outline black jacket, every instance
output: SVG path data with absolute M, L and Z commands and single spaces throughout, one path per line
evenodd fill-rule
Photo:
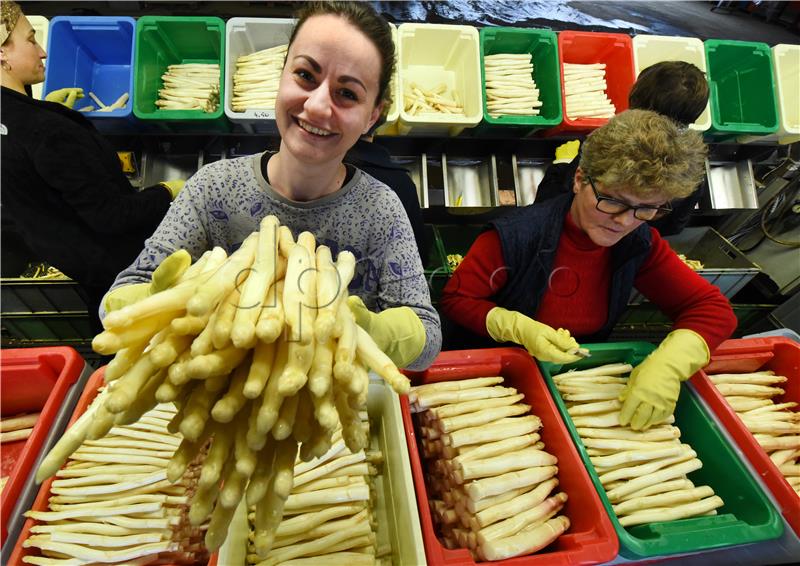
M 83 115 L 59 104 L 37 100 L 3 87 L 0 122 L 2 209 L 3 245 L 3 253 L 19 251 L 7 249 L 7 244 L 23 242 L 34 260 L 43 260 L 56 267 L 88 289 L 107 290 L 118 273 L 130 264 L 144 248 L 144 240 L 154 232 L 170 205 L 170 193 L 162 187 L 139 191 L 132 187 L 122 172 L 116 152 Z

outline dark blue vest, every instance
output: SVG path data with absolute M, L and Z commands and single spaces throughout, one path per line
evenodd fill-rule
M 574 195 L 570 193 L 519 209 L 507 216 L 490 223 L 499 234 L 508 277 L 507 284 L 491 299 L 500 306 L 534 318 L 548 284 L 564 222 Z M 636 274 L 651 251 L 651 234 L 648 224 L 643 224 L 611 248 L 612 276 L 608 306 L 608 319 L 602 328 L 593 335 L 577 337 L 582 341 L 592 342 L 605 340 L 624 311 L 631 293 Z

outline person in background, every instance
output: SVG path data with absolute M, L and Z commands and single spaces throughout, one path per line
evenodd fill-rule
M 578 360 L 576 338 L 593 342 L 605 340 L 624 310 L 634 287 L 673 320 L 673 329 L 653 353 L 633 370 L 621 400 L 620 422 L 642 430 L 671 416 L 680 390 L 680 384 L 709 362 L 710 353 L 735 330 L 737 320 L 727 299 L 715 287 L 684 264 L 655 229 L 645 223 L 670 214 L 669 202 L 692 191 L 704 172 L 705 147 L 699 133 L 677 127 L 672 120 L 650 111 L 630 110 L 619 114 L 587 137 L 570 192 L 521 209 L 491 224 L 491 228 L 479 236 L 445 287 L 440 304 L 443 314 L 475 335 L 523 345 L 531 355 L 543 361 L 566 363 Z
M 25 88 L 43 81 L 45 52 L 36 41 L 33 28 L 15 2 L 3 1 L 0 7 L 0 63 L 2 67 L 1 162 L 3 259 L 18 258 L 15 269 L 32 260 L 44 261 L 57 268 L 80 284 L 89 302 L 90 316 L 98 326 L 96 315 L 101 298 L 119 271 L 132 261 L 165 214 L 180 185 L 175 183 L 137 191 L 124 175 L 116 152 L 83 115 L 61 104 L 32 99 Z M 74 100 L 77 94 L 64 93 L 64 101 Z M 4 267 L 4 275 L 13 275 Z
M 276 100 L 276 120 L 281 139 L 279 151 L 210 163 L 187 181 L 186 186 L 135 262 L 121 273 L 103 302 L 107 311 L 137 301 L 152 292 L 151 277 L 160 279 L 159 287 L 177 279 L 186 265 L 179 257 L 187 252 L 195 259 L 216 245 L 230 252 L 259 227 L 262 218 L 273 214 L 295 235 L 308 230 L 336 256 L 340 250 L 348 250 L 356 256 L 356 273 L 350 285 L 350 307 L 359 323 L 397 366 L 424 370 L 441 350 L 440 320 L 431 302 L 412 228 L 398 196 L 389 187 L 355 167 L 342 163 L 346 153 L 377 121 L 382 112 L 394 66 L 394 45 L 388 24 L 365 2 L 314 2 L 301 7 L 291 38 Z
M 629 94 L 629 108 L 634 109 L 651 110 L 673 119 L 680 127 L 685 128 L 697 120 L 706 107 L 709 96 L 708 83 L 702 71 L 691 63 L 680 61 L 663 61 L 646 68 L 640 73 Z M 580 141 L 572 140 L 556 148 L 555 159 L 546 172 L 538 187 L 535 202 L 539 203 L 553 197 L 570 191 L 573 177 L 579 161 L 578 157 Z M 673 211 L 670 215 L 650 223 L 664 236 L 680 233 L 688 223 L 692 212 L 702 196 L 705 182 L 699 188 L 687 196 L 671 203 Z

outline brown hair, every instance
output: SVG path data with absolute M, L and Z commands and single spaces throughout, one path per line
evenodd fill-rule
M 709 96 L 708 83 L 702 71 L 691 63 L 680 61 L 662 61 L 646 68 L 640 73 L 629 94 L 629 107 L 633 109 L 651 110 L 664 115 L 685 126 L 691 124 L 701 115 L 707 104 Z
M 658 194 L 665 195 L 668 199 L 682 198 L 690 194 L 703 178 L 706 147 L 699 133 L 680 127 L 671 119 L 655 112 L 643 110 L 628 110 L 615 116 L 604 126 L 592 132 L 583 144 L 579 168 L 587 175 L 609 187 L 622 188 L 640 197 L 648 197 Z
M 381 71 L 378 83 L 379 91 L 375 101 L 376 105 L 381 101 L 385 101 L 387 108 L 391 101 L 391 94 L 388 88 L 395 68 L 395 48 L 390 28 L 387 22 L 366 2 L 358 2 L 331 1 L 327 2 L 309 2 L 299 9 L 296 14 L 297 22 L 288 41 L 291 46 L 298 32 L 307 19 L 319 15 L 336 15 L 346 20 L 364 34 L 375 46 L 381 58 Z
M 0 44 L 5 44 L 9 39 L 13 30 L 22 14 L 22 10 L 18 4 L 12 0 L 3 0 L 0 4 Z

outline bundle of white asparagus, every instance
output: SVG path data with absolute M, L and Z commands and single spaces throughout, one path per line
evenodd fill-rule
M 347 288 L 354 274 L 355 259 L 350 252 L 341 252 L 334 264 L 329 247 L 317 246 L 313 235 L 303 231 L 295 242 L 290 230 L 271 215 L 262 220 L 260 230 L 247 237 L 238 250 L 228 257 L 220 247 L 207 252 L 190 267 L 175 286 L 107 315 L 103 322 L 106 330 L 94 338 L 93 348 L 101 354 L 116 354 L 104 373 L 109 386 L 101 395 L 101 400 L 67 431 L 43 462 L 36 475 L 39 482 L 53 474 L 86 439 L 101 439 L 116 425 L 133 423 L 158 403 L 173 402 L 179 407 L 168 428 L 184 436 L 167 469 L 168 479 L 176 482 L 207 442 L 211 442 L 188 514 L 192 525 L 200 525 L 212 514 L 205 541 L 211 552 L 223 543 L 236 506 L 246 493 L 247 503 L 264 507 L 268 523 L 262 531 L 273 536 L 292 486 L 292 471 L 297 452 L 305 462 L 330 450 L 333 433 L 341 422 L 343 441 L 354 453 L 366 446 L 368 438 L 357 413 L 366 404 L 370 367 L 400 393 L 408 392 L 409 382 L 355 320 L 347 304 Z M 258 550 L 265 555 L 271 544 L 267 534 Z
M 581 118 L 610 118 L 614 116 L 616 108 L 606 94 L 607 84 L 605 78 L 605 64 L 575 64 L 563 63 L 565 102 L 565 113 L 570 119 Z
M 180 442 L 180 436 L 168 432 L 167 425 L 177 412 L 173 404 L 162 404 L 149 411 L 136 423 L 114 427 L 104 439 L 87 442 L 73 454 L 65 467 L 58 471 L 52 485 L 48 511 L 28 511 L 25 515 L 37 520 L 23 546 L 38 548 L 42 554 L 23 557 L 24 562 L 46 566 L 61 564 L 118 563 L 151 563 L 157 560 L 172 564 L 204 564 L 208 556 L 202 543 L 203 529 L 188 524 L 188 500 L 193 490 L 194 479 L 199 470 L 195 465 L 175 484 L 167 480 L 167 467 L 170 458 Z M 102 402 L 98 396 L 94 404 Z
M 169 65 L 166 73 L 162 75 L 163 88 L 159 89 L 159 98 L 155 103 L 158 108 L 168 110 L 201 110 L 208 113 L 216 112 L 219 102 L 219 95 L 220 69 L 218 64 L 209 64 L 191 63 Z
M 533 78 L 533 72 L 532 55 L 528 54 L 497 54 L 484 57 L 484 64 L 487 111 L 491 116 L 510 115 L 538 115 L 542 103 L 539 99 L 539 92 Z
M 782 396 L 785 392 L 779 385 L 789 380 L 786 376 L 777 375 L 772 371 L 766 370 L 752 373 L 737 374 L 733 373 L 717 374 L 708 376 L 764 450 L 795 491 L 800 495 L 800 414 L 793 409 L 799 405 L 795 402 L 775 402 L 773 398 Z
M 569 414 L 578 432 L 621 525 L 626 527 L 646 523 L 677 520 L 702 515 L 712 515 L 725 503 L 707 486 L 696 487 L 686 475 L 702 467 L 702 463 L 690 445 L 681 442 L 679 428 L 673 425 L 674 416 L 645 431 L 635 431 L 629 427 L 618 425 L 621 402 L 617 399 L 625 386 L 632 365 L 619 363 L 601 366 L 585 370 L 571 371 L 554 376 L 554 381 L 567 405 Z
M 280 45 L 238 57 L 236 64 L 236 70 L 233 76 L 233 95 L 231 101 L 232 109 L 236 112 L 243 112 L 249 109 L 274 109 L 281 74 L 283 67 L 288 45 Z
M 541 420 L 530 412 L 530 406 L 521 402 L 525 396 L 512 387 L 502 387 L 503 377 L 485 377 L 458 381 L 434 383 L 413 388 L 408 398 L 421 426 L 423 455 L 427 461 L 427 475 L 431 510 L 447 548 L 468 548 L 477 560 L 501 560 L 535 552 L 550 544 L 570 526 L 567 516 L 558 515 L 567 499 L 567 494 L 557 491 L 557 458 L 545 451 L 539 435 Z
M 378 472 L 376 467 L 383 460 L 381 452 L 350 451 L 341 439 L 341 431 L 337 431 L 334 445 L 326 454 L 309 462 L 295 461 L 294 483 L 284 509 L 285 518 L 278 527 L 272 547 L 264 561 L 258 551 L 263 536 L 260 523 L 263 519 L 263 505 L 251 508 L 247 518 L 249 527 L 247 563 L 259 566 L 341 564 L 356 566 L 381 564 L 380 557 L 391 555 L 391 547 L 377 548 L 376 523 L 373 506 L 376 495 L 372 479 Z M 369 427 L 366 414 L 362 412 L 363 427 Z
M 0 443 L 12 442 L 26 439 L 30 436 L 41 413 L 32 413 L 30 414 L 22 414 L 0 419 Z
M 443 83 L 431 90 L 426 90 L 415 83 L 411 82 L 408 87 L 408 91 L 404 95 L 404 107 L 405 111 L 412 115 L 419 116 L 417 115 L 436 113 L 464 115 L 464 110 L 463 105 L 458 95 L 457 91 L 453 90 L 450 95 L 447 92 L 447 85 Z

